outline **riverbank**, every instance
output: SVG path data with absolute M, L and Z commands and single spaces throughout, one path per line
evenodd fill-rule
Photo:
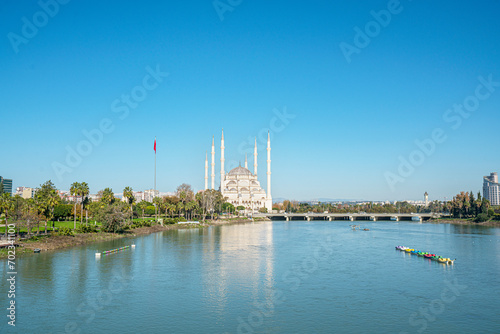
M 154 225 L 150 227 L 141 227 L 126 231 L 122 233 L 107 233 L 103 232 L 93 233 L 77 233 L 73 236 L 63 236 L 55 234 L 42 235 L 36 236 L 30 240 L 20 241 L 16 242 L 16 257 L 21 255 L 34 254 L 34 249 L 39 249 L 42 251 L 49 251 L 77 246 L 127 237 L 132 237 L 176 229 L 182 229 L 205 228 L 211 226 L 238 224 L 248 223 L 253 221 L 245 218 L 231 218 L 229 219 L 221 219 L 210 221 L 210 220 L 196 224 L 184 224 Z M 7 247 L 0 250 L 0 259 L 5 259 L 8 255 Z M 269 220 L 265 218 L 256 218 L 254 221 L 264 221 Z
M 490 220 L 485 222 L 479 223 L 475 222 L 471 220 L 457 219 L 447 218 L 443 218 L 445 219 L 432 219 L 424 222 L 433 223 L 439 223 L 439 224 L 443 223 L 461 225 L 481 226 L 492 227 L 500 227 L 500 221 L 494 220 Z

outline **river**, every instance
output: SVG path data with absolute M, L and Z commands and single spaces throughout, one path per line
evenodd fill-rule
M 17 274 L 15 284 L 16 327 L 8 326 L 9 289 L 7 260 L 1 262 L 0 305 L 3 310 L 1 331 L 8 333 L 325 333 L 500 333 L 500 228 L 406 222 L 357 222 L 370 231 L 353 231 L 349 226 L 353 222 L 333 221 L 274 221 L 169 231 L 16 258 Z M 395 250 L 395 245 L 403 245 L 457 259 L 454 265 L 445 265 Z M 132 244 L 137 246 L 96 259 L 95 253 Z

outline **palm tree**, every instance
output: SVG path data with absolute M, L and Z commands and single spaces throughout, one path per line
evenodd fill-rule
M 123 197 L 126 198 L 127 198 L 129 205 L 130 203 L 131 215 L 131 221 L 133 218 L 133 208 L 132 206 L 135 201 L 135 197 L 134 197 L 132 188 L 127 186 L 127 187 L 124 188 L 123 193 Z
M 81 184 L 77 182 L 73 182 L 70 188 L 70 192 L 72 196 L 77 196 L 79 193 L 80 185 Z M 74 206 L 74 229 L 76 229 L 76 204 L 77 202 L 75 197 Z
M 144 211 L 147 206 L 148 206 L 147 202 L 143 201 L 142 201 L 138 203 L 137 206 L 141 211 L 142 209 L 142 219 L 144 219 Z
M 109 205 L 113 203 L 115 199 L 114 194 L 111 188 L 105 188 L 103 192 L 101 200 L 105 203 Z
M 163 201 L 161 197 L 156 197 L 153 199 L 153 203 L 155 206 L 155 212 L 162 211 L 160 211 L 163 205 Z M 157 219 L 157 213 L 156 215 L 156 221 Z
M 12 210 L 13 208 L 13 202 L 11 197 L 10 194 L 6 193 L 2 193 L 0 196 L 0 212 L 3 211 L 5 216 L 5 236 L 7 236 L 7 230 L 8 232 L 7 224 L 8 226 L 7 220 L 8 222 L 8 212 Z
M 176 206 L 178 212 L 178 216 L 180 217 L 180 213 L 183 209 L 184 211 L 185 205 L 184 207 L 183 201 L 182 203 L 181 201 L 177 203 Z
M 81 225 L 83 221 L 83 198 L 87 196 L 89 193 L 89 187 L 87 183 L 86 182 L 82 182 L 79 186 L 79 193 L 81 197 L 81 210 L 80 214 L 81 218 L 81 223 L 80 221 Z
M 47 218 L 51 218 L 48 220 L 52 220 L 54 216 L 54 210 L 55 206 L 59 203 L 60 199 L 57 193 L 53 193 L 46 199 L 46 203 L 49 209 L 50 217 Z M 45 226 L 45 233 L 47 233 L 47 223 Z
M 166 216 L 168 211 L 169 214 L 170 212 L 170 216 L 172 216 L 176 209 L 176 206 L 175 205 L 171 203 L 168 203 L 165 205 L 166 209 Z

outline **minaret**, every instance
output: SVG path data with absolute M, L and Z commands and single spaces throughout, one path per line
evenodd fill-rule
M 221 178 L 221 192 L 223 189 L 223 185 L 225 173 L 224 168 L 224 160 L 225 162 L 224 155 L 224 148 L 225 150 L 224 143 L 224 137 L 223 130 L 222 128 L 221 146 L 221 172 L 220 170 Z
M 257 176 L 257 165 L 258 167 L 257 160 L 257 148 L 256 137 L 255 139 L 254 156 L 254 175 Z
M 245 152 L 245 168 L 248 169 L 247 152 L 246 154 Z
M 205 169 L 205 190 L 209 189 L 208 188 L 208 155 L 206 151 Z
M 215 187 L 215 160 L 214 162 L 215 156 L 215 151 L 214 140 L 214 136 L 212 142 L 211 161 L 211 189 L 214 189 Z
M 267 152 L 267 193 L 266 206 L 268 210 L 268 212 L 271 212 L 272 208 L 271 186 L 271 153 L 270 138 L 270 134 L 268 130 Z

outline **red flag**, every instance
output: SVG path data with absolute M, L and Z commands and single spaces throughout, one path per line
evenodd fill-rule
M 154 150 L 156 155 L 156 136 L 155 138 L 154 145 Z

